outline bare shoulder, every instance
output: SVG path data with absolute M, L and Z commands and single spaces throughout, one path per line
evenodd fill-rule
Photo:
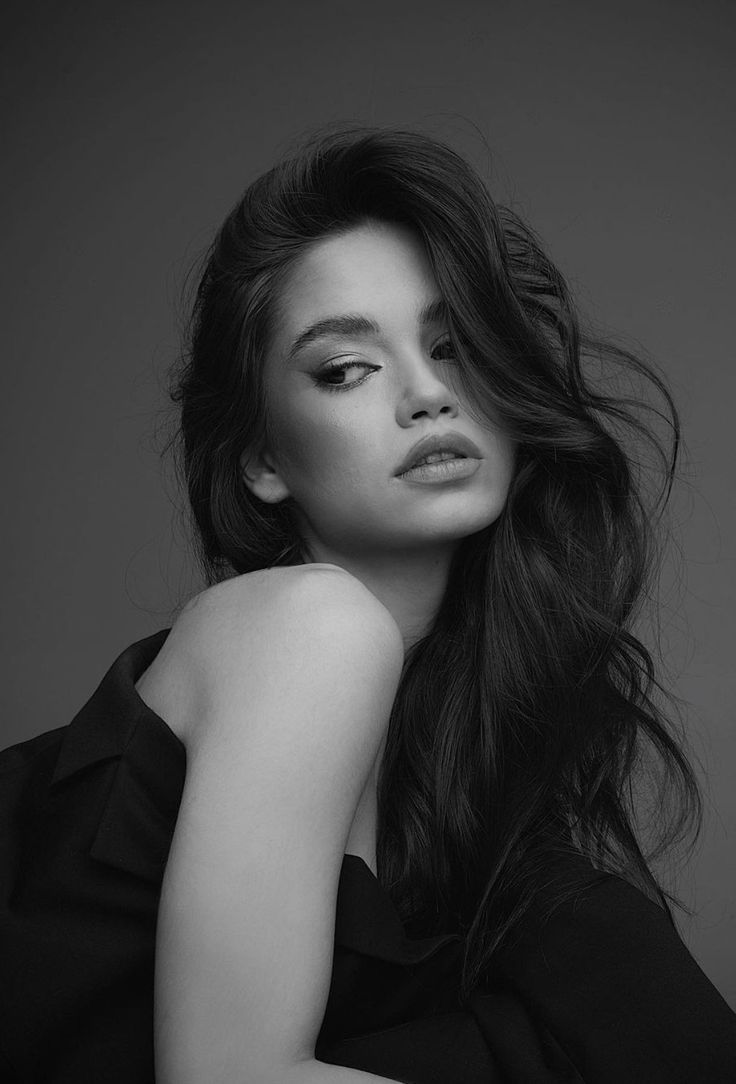
M 241 642 L 247 643 L 255 636 L 282 634 L 288 638 L 302 628 L 312 634 L 324 631 L 328 634 L 384 641 L 389 650 L 401 643 L 401 635 L 392 615 L 361 581 L 337 565 L 312 563 L 304 565 L 265 569 L 238 576 L 213 586 L 193 598 L 183 610 L 172 631 L 172 643 L 184 642 L 206 656 L 210 648 L 219 653 L 230 644 L 236 651 Z M 278 646 L 278 638 L 271 644 Z
M 372 594 L 352 576 L 332 567 L 306 566 L 253 573 L 206 591 L 184 611 L 171 635 L 173 645 L 166 665 L 175 678 L 143 689 L 148 695 L 170 700 L 163 711 L 185 713 L 177 717 L 187 749 L 186 780 L 163 886 L 157 936 L 157 1042 L 175 1079 L 201 1080 L 212 1078 L 202 1059 L 212 1051 L 228 1051 L 227 1066 L 247 1063 L 251 1080 L 322 1079 L 312 1056 L 329 994 L 339 874 L 363 794 L 369 794 L 400 677 L 403 655 L 398 629 Z M 374 847 L 373 804 L 367 800 L 356 836 L 369 858 Z
M 388 611 L 360 580 L 338 565 L 323 563 L 312 563 L 303 565 L 268 568 L 236 576 L 206 589 L 188 602 L 179 619 L 192 615 L 196 611 L 201 615 L 230 615 L 237 619 L 246 612 L 250 618 L 259 613 L 268 614 L 269 608 L 266 604 L 291 606 L 303 598 L 309 598 L 311 603 L 335 606 L 346 603 L 354 613 L 359 609 L 362 616 L 373 616 L 378 622 L 382 617 L 388 626 L 394 621 Z
M 402 636 L 391 614 L 360 580 L 336 565 L 316 564 L 271 568 L 241 575 L 213 586 L 198 594 L 183 608 L 157 658 L 135 685 L 141 697 L 185 743 L 214 697 L 238 698 L 252 695 L 254 682 L 279 682 L 317 666 L 327 650 L 344 656 L 353 677 L 373 674 L 390 682 L 398 681 L 403 659 Z

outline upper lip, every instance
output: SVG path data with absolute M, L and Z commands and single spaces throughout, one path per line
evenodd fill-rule
M 395 472 L 397 476 L 411 469 L 422 457 L 439 452 L 452 452 L 462 457 L 479 459 L 483 457 L 477 446 L 467 437 L 458 433 L 449 432 L 441 434 L 435 434 L 426 436 L 414 444 Z

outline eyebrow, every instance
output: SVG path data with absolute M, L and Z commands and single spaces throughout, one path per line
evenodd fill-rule
M 288 351 L 287 360 L 291 360 L 303 348 L 319 339 L 326 337 L 345 336 L 363 337 L 371 335 L 378 336 L 381 332 L 380 325 L 361 314 L 342 314 L 324 318 L 308 326 L 297 335 Z M 439 298 L 428 303 L 420 311 L 418 321 L 421 327 L 447 321 L 447 307 L 443 299 Z

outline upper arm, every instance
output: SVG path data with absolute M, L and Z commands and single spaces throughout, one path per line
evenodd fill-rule
M 386 728 L 401 669 L 399 632 L 380 604 L 352 578 L 309 574 L 285 582 L 284 577 L 253 581 L 245 620 L 242 607 L 215 604 L 193 609 L 177 650 L 189 661 L 191 719 L 186 725 L 187 777 L 161 898 L 157 954 L 157 1054 L 162 1081 L 247 1078 L 246 1067 L 256 1080 L 278 1079 L 279 1067 L 312 1057 L 329 990 L 334 934 L 335 902 L 342 857 L 352 818 Z

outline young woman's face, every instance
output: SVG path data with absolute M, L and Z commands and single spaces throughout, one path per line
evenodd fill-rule
M 269 442 L 259 460 L 243 460 L 245 481 L 264 500 L 277 501 L 291 495 L 297 507 L 300 526 L 314 560 L 335 560 L 335 554 L 366 553 L 455 543 L 494 522 L 504 506 L 513 470 L 513 443 L 497 426 L 472 420 L 462 399 L 436 281 L 420 239 L 407 227 L 370 223 L 314 243 L 292 268 L 280 300 L 277 328 L 266 359 L 266 382 L 269 414 Z M 397 473 L 416 443 L 429 435 L 467 439 L 476 447 L 463 446 L 464 461 L 403 476 Z

